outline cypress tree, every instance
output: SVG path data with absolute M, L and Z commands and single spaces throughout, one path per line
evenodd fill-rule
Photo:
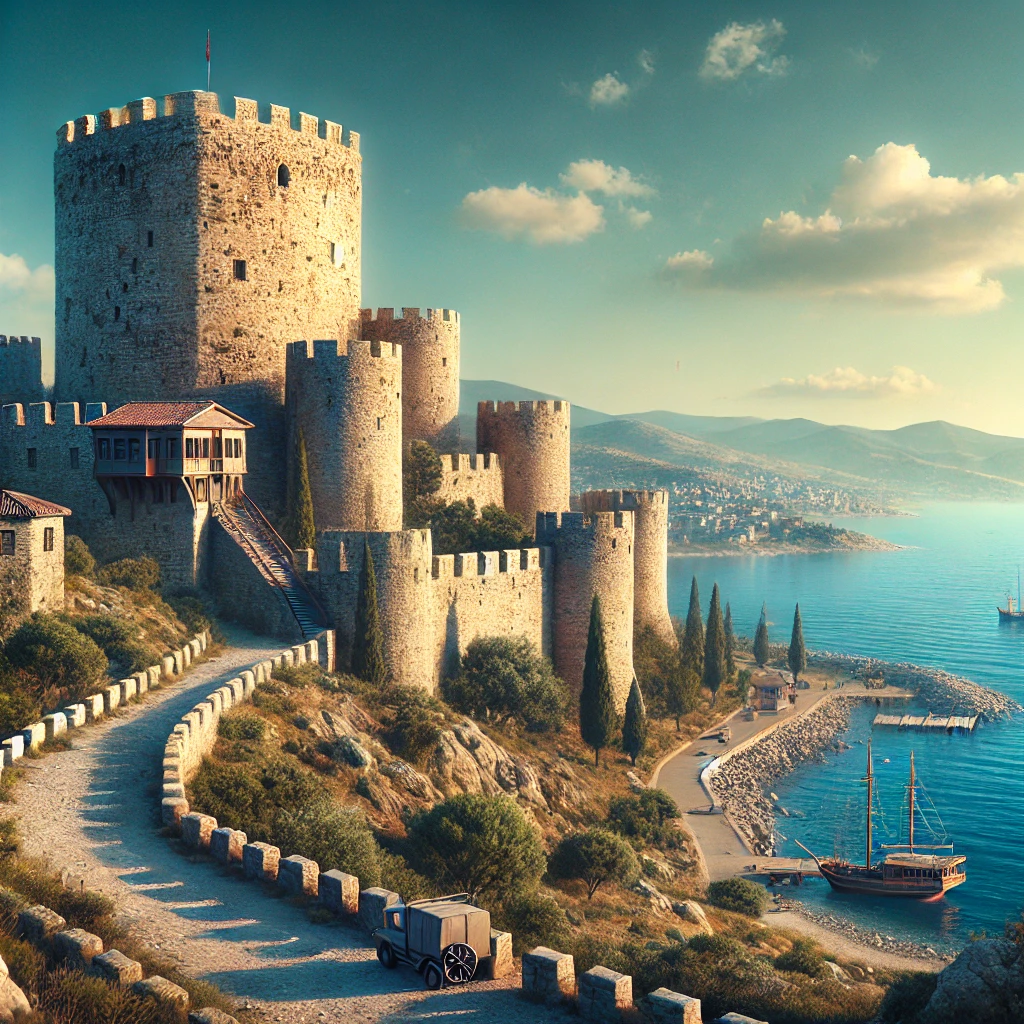
M 703 673 L 705 639 L 700 604 L 697 580 L 695 575 L 692 580 L 689 605 L 680 655 L 683 670 L 693 673 L 699 681 Z
M 296 548 L 315 548 L 316 534 L 310 484 L 309 479 L 307 449 L 303 430 L 300 427 L 296 472 L 295 501 L 292 518 L 292 532 Z
M 680 718 L 698 707 L 700 680 L 692 670 L 685 668 L 680 658 L 666 680 L 666 710 L 675 720 L 677 733 L 680 729 Z
M 763 604 L 755 635 L 753 650 L 755 660 L 759 667 L 764 668 L 770 655 L 769 637 L 767 623 L 767 611 L 766 604 Z
M 648 726 L 646 707 L 638 681 L 634 676 L 626 705 L 622 736 L 622 743 L 624 751 L 629 755 L 634 766 L 638 757 L 645 749 L 647 740 Z
M 802 628 L 802 620 L 798 603 L 795 610 L 792 634 L 787 659 L 789 667 L 794 677 L 794 681 L 797 681 L 801 672 L 806 670 L 807 664 L 807 657 Z
M 712 695 L 712 704 L 716 702 L 718 689 L 727 676 L 726 657 L 726 633 L 722 616 L 719 589 L 716 582 L 713 589 L 707 624 L 703 678 L 703 685 L 708 688 Z
M 603 622 L 599 598 L 595 593 L 592 604 L 580 701 L 580 731 L 582 740 L 595 750 L 595 766 L 599 765 L 599 752 L 610 743 L 618 724 L 618 717 L 614 704 L 606 650 Z
M 364 540 L 364 558 L 356 609 L 352 664 L 353 674 L 365 681 L 379 685 L 387 681 L 389 674 L 384 655 L 383 635 L 380 623 L 375 570 L 372 555 L 368 541 Z
M 731 679 L 736 675 L 735 656 L 735 636 L 730 604 L 727 601 L 724 621 L 726 648 L 726 665 L 729 679 Z

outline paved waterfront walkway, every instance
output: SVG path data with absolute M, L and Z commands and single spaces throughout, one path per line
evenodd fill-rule
M 806 714 L 827 697 L 891 698 L 906 695 L 897 690 L 869 691 L 863 685 L 847 683 L 842 689 L 823 689 L 798 690 L 796 707 L 782 716 L 762 715 L 749 722 L 738 711 L 724 723 L 732 729 L 730 743 L 722 744 L 715 739 L 692 741 L 660 765 L 650 783 L 666 790 L 674 799 L 682 812 L 686 826 L 693 835 L 701 851 L 710 881 L 720 880 L 741 873 L 745 864 L 751 863 L 755 857 L 746 848 L 723 813 L 707 813 L 711 801 L 700 782 L 700 773 L 713 757 L 718 757 L 786 721 Z M 706 756 L 698 756 L 699 751 L 706 751 Z

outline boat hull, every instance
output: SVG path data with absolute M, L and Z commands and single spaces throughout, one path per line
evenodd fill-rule
M 1000 619 L 1005 621 L 1024 622 L 1024 612 L 1010 611 L 1006 609 L 1000 608 L 998 610 Z
M 954 885 L 944 885 L 940 882 L 927 884 L 913 883 L 885 879 L 880 872 L 846 867 L 838 869 L 823 862 L 820 866 L 822 876 L 827 880 L 832 888 L 838 891 L 877 896 L 903 898 L 927 901 L 942 899 L 947 889 Z

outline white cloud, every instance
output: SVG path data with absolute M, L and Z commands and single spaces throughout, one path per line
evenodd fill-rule
M 560 175 L 562 182 L 584 192 L 595 191 L 610 196 L 650 197 L 656 194 L 653 188 L 633 177 L 632 173 L 625 167 L 615 168 L 601 160 L 586 159 L 571 163 L 566 172 Z
M 935 393 L 939 387 L 925 375 L 904 366 L 894 366 L 889 374 L 880 376 L 868 376 L 852 367 L 839 367 L 820 375 L 811 374 L 801 379 L 785 378 L 760 390 L 758 394 L 770 397 L 818 397 L 831 396 L 855 398 L 915 398 Z
M 650 210 L 640 210 L 631 206 L 623 208 L 629 223 L 635 230 L 640 230 L 647 226 L 654 218 Z
M 590 88 L 589 100 L 591 107 L 604 106 L 614 106 L 624 101 L 630 92 L 630 86 L 619 79 L 615 73 L 608 73 L 595 81 Z
M 51 265 L 43 264 L 33 270 L 28 265 L 24 258 L 17 254 L 7 255 L 0 253 L 0 290 L 13 294 L 20 294 L 30 298 L 52 299 L 54 291 L 54 271 Z
M 731 255 L 717 263 L 712 274 L 703 276 L 702 285 L 749 290 L 792 292 L 823 297 L 847 297 L 922 307 L 939 312 L 970 313 L 998 308 L 1006 298 L 998 273 L 1024 266 L 1024 174 L 963 179 L 933 175 L 928 161 L 913 146 L 887 143 L 865 160 L 852 156 L 846 160 L 828 208 L 818 216 L 805 216 L 793 210 L 764 220 L 759 229 L 738 237 Z
M 653 52 L 646 49 L 642 49 L 637 56 L 637 61 L 644 74 L 649 75 L 653 75 L 655 71 L 656 60 Z
M 678 252 L 667 260 L 665 269 L 668 274 L 674 276 L 691 275 L 708 271 L 714 266 L 714 257 L 702 250 L 691 250 L 683 252 Z
M 784 75 L 789 67 L 789 58 L 783 55 L 775 56 L 775 52 L 786 34 L 786 30 L 780 21 L 774 19 L 767 23 L 760 21 L 748 24 L 731 23 L 712 37 L 708 44 L 699 74 L 707 80 L 732 81 L 749 71 L 772 76 Z
M 849 50 L 855 64 L 866 70 L 872 70 L 877 64 L 880 58 L 879 54 L 876 53 L 863 46 Z
M 523 183 L 513 189 L 491 187 L 465 195 L 462 204 L 463 221 L 471 228 L 493 231 L 508 239 L 524 237 L 536 244 L 569 244 L 579 242 L 596 232 L 603 230 L 605 223 L 603 207 L 594 203 L 585 193 L 569 196 L 557 193 L 549 189 L 542 191 Z

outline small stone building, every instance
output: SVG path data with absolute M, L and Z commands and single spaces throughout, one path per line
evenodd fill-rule
M 753 706 L 759 711 L 776 712 L 787 711 L 791 704 L 795 702 L 795 688 L 792 677 L 785 673 L 772 670 L 758 670 L 753 675 L 751 682 L 754 692 Z
M 64 608 L 64 533 L 63 518 L 72 514 L 67 508 L 21 492 L 2 490 L 0 494 L 0 599 L 6 607 L 12 597 L 23 603 L 18 613 L 25 615 L 38 611 L 58 611 Z

